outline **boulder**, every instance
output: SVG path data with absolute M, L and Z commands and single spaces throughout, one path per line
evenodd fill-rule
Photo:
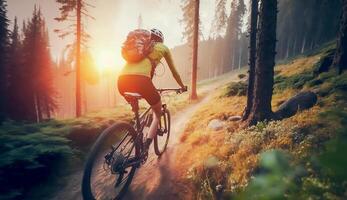
M 228 121 L 239 121 L 243 118 L 240 116 L 230 116 L 228 119 Z
M 301 92 L 296 95 L 283 103 L 275 113 L 276 118 L 278 119 L 282 119 L 290 117 L 296 114 L 297 112 L 298 111 L 308 109 L 314 106 L 317 102 L 317 96 L 314 92 L 308 91 L 304 92 Z
M 335 53 L 335 49 L 333 49 L 328 51 L 327 51 L 318 62 L 315 67 L 314 74 L 317 75 L 323 72 L 325 72 L 329 71 L 330 66 L 332 65 Z
M 211 130 L 217 131 L 223 129 L 225 124 L 224 122 L 218 119 L 214 119 L 210 121 L 208 125 L 208 128 L 213 129 Z

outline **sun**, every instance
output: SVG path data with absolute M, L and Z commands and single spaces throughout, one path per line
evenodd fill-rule
M 119 71 L 122 67 L 124 65 L 124 61 L 119 54 L 115 53 L 117 51 L 115 51 L 104 49 L 100 50 L 95 51 L 94 55 L 94 59 L 98 70 L 99 71 L 103 73 L 109 71 Z

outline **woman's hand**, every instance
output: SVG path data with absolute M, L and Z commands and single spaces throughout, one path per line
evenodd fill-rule
M 181 92 L 185 92 L 189 89 L 188 88 L 187 86 L 181 86 Z

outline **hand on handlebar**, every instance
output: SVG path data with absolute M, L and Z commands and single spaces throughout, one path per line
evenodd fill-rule
M 181 91 L 182 93 L 187 91 L 188 89 L 188 87 L 187 86 L 183 86 L 182 88 L 181 86 Z

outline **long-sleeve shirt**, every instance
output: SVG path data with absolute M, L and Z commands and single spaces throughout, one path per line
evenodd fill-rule
M 169 48 L 162 43 L 156 43 L 153 48 L 152 52 L 148 55 L 148 57 L 137 63 L 126 63 L 121 72 L 121 75 L 141 75 L 146 76 L 151 78 L 152 66 L 151 62 L 152 60 L 154 69 L 155 71 L 155 67 L 159 64 L 161 59 L 164 57 L 167 63 L 174 78 L 181 87 L 185 86 L 184 85 L 175 67 Z

